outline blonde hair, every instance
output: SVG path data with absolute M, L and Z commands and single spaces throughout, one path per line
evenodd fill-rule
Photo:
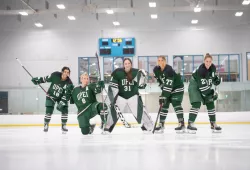
M 207 52 L 204 58 L 204 62 L 207 58 L 211 58 L 211 60 L 213 60 L 212 56 L 208 53 Z
M 88 76 L 89 77 L 88 73 L 86 72 L 84 72 L 84 73 L 80 75 L 80 77 L 84 76 Z
M 162 55 L 157 57 L 159 58 L 158 59 L 160 58 L 165 61 L 165 64 L 167 64 L 166 57 Z M 157 62 L 158 66 L 159 64 L 157 60 Z

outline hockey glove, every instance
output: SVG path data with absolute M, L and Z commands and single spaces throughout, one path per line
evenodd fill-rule
M 213 96 L 213 99 L 214 101 L 218 99 L 218 93 L 216 91 Z
M 211 94 L 209 95 L 207 95 L 204 100 L 205 101 L 205 105 L 206 104 L 210 103 L 214 101 L 213 95 Z
M 163 105 L 167 103 L 167 98 L 163 96 L 159 96 L 159 105 Z
M 100 88 L 105 88 L 105 84 L 104 81 L 98 81 L 97 84 Z
M 38 79 L 38 77 L 34 77 L 34 79 L 33 77 L 31 81 L 36 85 L 40 84 L 41 82 L 42 84 L 40 76 Z
M 140 89 L 145 89 L 147 85 L 148 84 L 143 84 L 137 87 Z
M 61 100 L 58 104 L 56 108 L 57 108 L 57 110 L 62 112 L 65 106 L 66 108 L 67 104 L 67 101 L 63 100 Z
M 216 86 L 217 86 L 221 83 L 221 79 L 217 76 L 215 76 L 213 80 L 213 84 Z

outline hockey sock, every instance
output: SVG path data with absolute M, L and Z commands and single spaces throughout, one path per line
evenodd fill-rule
M 181 102 L 172 102 L 172 104 L 176 113 L 176 115 L 178 119 L 179 123 L 181 121 L 184 121 L 183 110 L 182 105 L 181 107 Z
M 55 108 L 51 106 L 47 106 L 46 108 L 46 112 L 45 116 L 44 121 L 45 124 L 49 124 L 49 123 L 51 119 L 52 114 L 54 109 Z
M 166 108 L 162 108 L 160 112 L 160 122 L 165 122 L 166 116 L 167 118 L 168 110 L 167 108 Z
M 187 121 L 191 122 L 195 122 L 198 112 L 201 106 L 201 102 L 196 102 L 192 103 L 192 108 L 190 110 L 189 116 L 189 120 Z
M 62 113 L 61 118 L 61 120 L 62 124 L 66 124 L 68 119 L 68 113 Z
M 214 102 L 210 102 L 212 103 L 208 103 L 206 104 L 208 112 L 208 115 L 211 122 L 215 122 L 216 121 L 215 108 Z

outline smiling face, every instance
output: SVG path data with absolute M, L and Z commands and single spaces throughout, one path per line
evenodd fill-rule
M 125 59 L 123 64 L 125 71 L 125 72 L 129 72 L 131 70 L 132 66 L 132 64 L 130 60 L 126 59 Z
M 166 65 L 166 61 L 165 57 L 161 56 L 159 57 L 158 58 L 158 64 L 161 68 L 162 71 L 164 69 Z
M 62 72 L 61 78 L 63 79 L 61 80 L 66 80 L 67 78 L 68 76 L 69 78 L 70 72 L 68 69 L 64 69 Z
M 206 58 L 204 61 L 205 66 L 208 70 L 212 64 L 212 59 L 210 58 Z
M 80 82 L 81 82 L 83 87 L 87 86 L 89 82 L 89 77 L 87 73 L 85 73 L 81 75 L 80 78 Z

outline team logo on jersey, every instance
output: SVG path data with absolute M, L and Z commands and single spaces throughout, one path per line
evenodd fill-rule
M 126 79 L 122 79 L 122 83 L 123 87 L 125 85 L 134 85 L 134 80 L 131 81 L 133 82 L 128 82 L 128 80 Z
M 86 97 L 88 97 L 88 95 L 87 91 L 83 91 L 81 92 L 77 95 L 77 99 L 80 100 Z

